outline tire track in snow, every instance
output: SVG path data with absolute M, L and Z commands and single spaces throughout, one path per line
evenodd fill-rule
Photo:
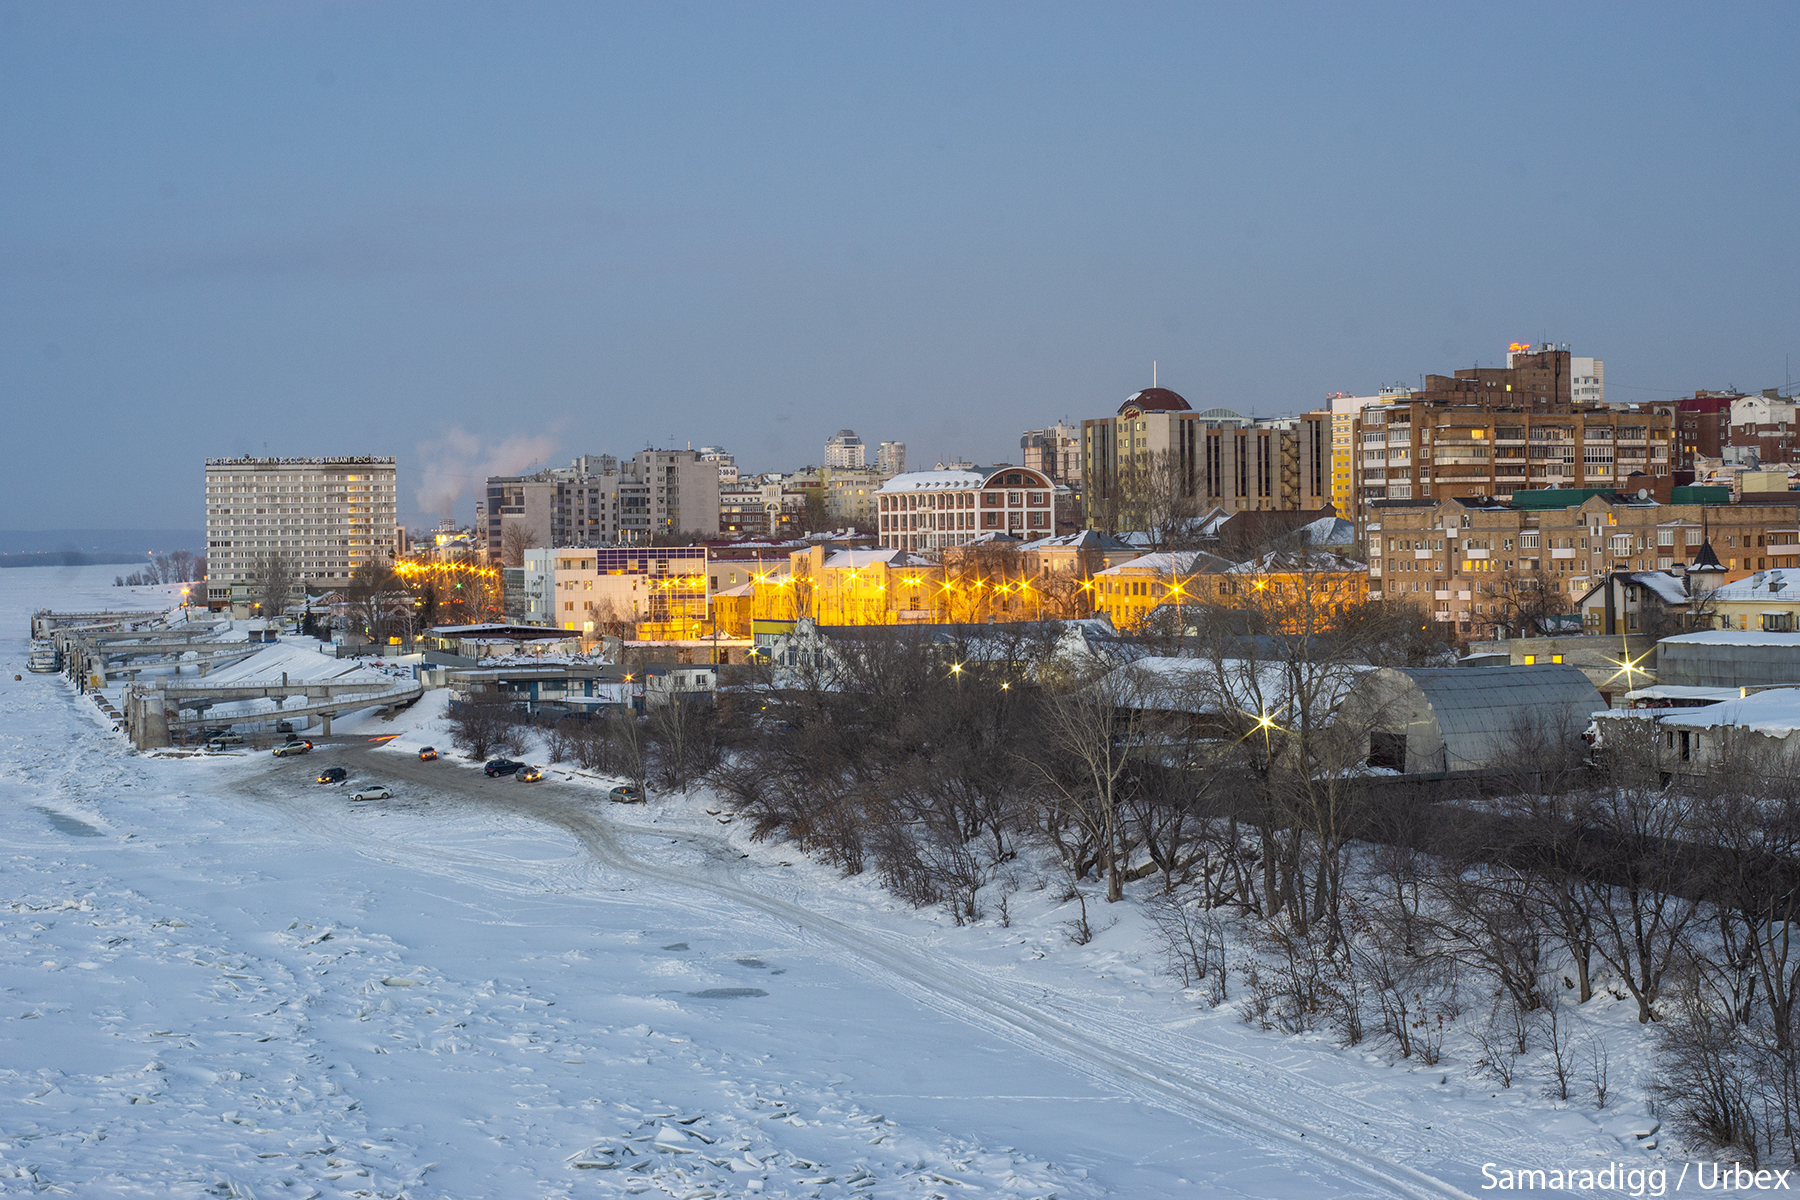
M 461 771 L 443 772 L 402 760 L 381 762 L 380 770 L 429 785 L 485 812 L 519 816 L 569 833 L 597 862 L 616 871 L 659 884 L 708 893 L 793 925 L 809 938 L 849 954 L 852 962 L 897 980 L 923 1002 L 959 1020 L 985 1029 L 1157 1106 L 1248 1135 L 1256 1142 L 1273 1143 L 1388 1193 L 1417 1200 L 1473 1197 L 1453 1184 L 1322 1131 L 1336 1110 L 1358 1102 L 1335 1093 L 1319 1105 L 1319 1125 L 1310 1125 L 1277 1107 L 1248 1098 L 1249 1081 L 1239 1076 L 1230 1088 L 1173 1073 L 1168 1061 L 1131 1048 L 1131 1042 L 1171 1042 L 1166 1034 L 1143 1026 L 1127 1029 L 1115 1017 L 1109 1038 L 883 938 L 838 919 L 706 871 L 657 864 L 635 856 L 621 844 L 620 832 L 698 842 L 694 835 L 644 827 L 616 826 L 592 809 L 593 797 L 567 798 L 555 784 L 518 794 L 509 788 L 504 800 Z M 323 834 L 342 833 L 315 805 L 244 782 Z M 436 850 L 382 839 L 383 849 L 395 857 L 444 869 Z M 1219 1065 L 1242 1072 L 1241 1062 L 1225 1062 L 1220 1051 Z
M 1287 1115 L 1200 1080 L 1175 1078 L 1160 1062 L 992 988 L 983 988 L 967 977 L 834 918 L 735 883 L 647 862 L 625 851 L 607 822 L 588 810 L 534 795 L 506 807 L 570 832 L 602 862 L 615 869 L 665 884 L 703 890 L 794 924 L 807 933 L 882 968 L 910 984 L 932 1004 L 958 1018 L 988 1028 L 1161 1106 L 1184 1110 L 1266 1141 L 1277 1141 L 1298 1154 L 1328 1162 L 1339 1171 L 1405 1196 L 1470 1198 L 1467 1192 L 1412 1167 L 1374 1155 L 1339 1139 L 1311 1131 Z

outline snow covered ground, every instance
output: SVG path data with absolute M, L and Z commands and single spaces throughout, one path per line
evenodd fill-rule
M 445 748 L 432 697 L 391 725 L 368 716 L 357 729 L 395 742 L 330 747 L 293 761 L 262 755 L 173 759 L 136 756 L 59 677 L 23 673 L 29 611 L 148 599 L 113 587 L 104 568 L 0 570 L 0 1194 L 55 1189 L 82 1196 L 1051 1196 L 1447 1196 L 1480 1192 L 1482 1162 L 1530 1166 L 1660 1161 L 1631 1134 L 1643 1116 L 1631 1097 L 1601 1113 L 1489 1087 L 1455 1066 L 1415 1071 L 1380 1054 L 1260 1032 L 1179 992 L 1133 911 L 1081 948 L 1061 934 L 1068 908 L 1028 883 L 1011 901 L 1012 923 L 960 928 L 746 837 L 701 797 L 638 808 L 607 804 L 591 780 L 524 785 L 409 754 L 424 739 Z M 307 780 L 330 763 L 394 787 L 396 799 L 363 806 Z

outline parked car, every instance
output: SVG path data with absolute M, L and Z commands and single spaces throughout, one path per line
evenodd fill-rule
M 244 736 L 226 731 L 209 736 L 208 747 L 216 749 L 244 744 Z
M 330 767 L 321 772 L 317 778 L 317 782 L 324 784 L 334 784 L 344 781 L 347 777 L 347 770 L 342 767 Z
M 528 782 L 535 782 L 543 780 L 545 774 L 542 768 L 534 765 L 527 765 L 517 770 L 514 776 L 517 781 Z
M 630 785 L 620 785 L 610 789 L 609 796 L 613 801 L 623 803 L 642 803 L 644 799 L 641 789 Z
M 425 746 L 420 749 L 418 755 L 419 759 L 423 761 L 435 760 L 439 755 L 433 746 Z
M 485 774 L 489 777 L 512 774 L 523 768 L 526 764 L 502 758 L 497 758 L 486 763 L 484 767 Z
M 384 786 L 378 785 L 372 785 L 354 792 L 350 796 L 351 801 L 367 801 L 387 799 L 392 798 L 392 792 Z
M 313 749 L 313 743 L 302 739 L 295 739 L 273 749 L 273 754 L 277 757 L 283 757 L 304 754 Z
M 295 728 L 291 722 L 286 720 L 277 721 L 276 728 L 276 732 L 283 734 L 294 734 Z

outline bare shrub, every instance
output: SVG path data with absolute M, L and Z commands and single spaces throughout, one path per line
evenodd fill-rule
M 1586 1072 L 1585 1080 L 1598 1108 L 1605 1109 L 1609 1095 L 1609 1052 L 1604 1039 L 1598 1035 L 1591 1035 L 1586 1042 L 1581 1056 Z
M 1518 1057 L 1522 1052 L 1517 1024 L 1518 1011 L 1516 1007 L 1501 1001 L 1496 1003 L 1495 1008 L 1488 1021 L 1476 1027 L 1473 1034 L 1480 1052 L 1475 1068 L 1482 1074 L 1498 1082 L 1502 1088 L 1511 1088 L 1516 1074 Z
M 1546 1006 L 1541 1020 L 1547 1057 L 1542 1066 L 1542 1073 L 1546 1086 L 1546 1093 L 1565 1101 L 1569 1099 L 1570 1084 L 1577 1068 L 1575 1049 L 1570 1030 L 1562 1017 L 1560 1004 L 1553 1001 Z
M 549 762 L 565 762 L 572 759 L 576 740 L 575 727 L 588 723 L 570 717 L 566 717 L 554 724 L 547 727 L 544 732 L 545 752 Z
M 475 760 L 486 760 L 494 750 L 505 748 L 509 739 L 516 737 L 515 707 L 512 702 L 496 694 L 477 692 L 451 707 L 450 718 L 452 744 Z
M 1185 901 L 1169 896 L 1158 896 L 1147 902 L 1148 915 L 1164 940 L 1166 957 L 1171 973 L 1180 979 L 1185 989 L 1205 984 L 1209 1002 L 1215 1006 L 1227 1001 L 1226 958 L 1227 943 L 1224 926 L 1217 913 L 1193 901 Z

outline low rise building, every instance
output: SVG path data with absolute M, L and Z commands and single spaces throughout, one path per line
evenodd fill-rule
M 1052 536 L 1054 532 L 1054 486 L 1042 473 L 1027 469 L 1002 466 L 907 472 L 886 481 L 876 495 L 881 545 L 890 549 L 929 552 L 967 544 L 984 533 L 1002 532 L 1028 541 Z
M 635 546 L 631 547 L 572 547 L 527 550 L 522 580 L 527 622 L 570 630 L 589 637 L 630 627 L 656 638 L 700 636 L 708 616 L 709 564 L 706 546 L 664 547 Z M 645 633 L 645 624 L 658 627 Z
M 1800 565 L 1788 559 L 1790 565 L 1752 573 L 1701 592 L 1694 601 L 1698 620 L 1705 620 L 1707 627 L 1725 630 L 1789 633 L 1800 632 Z

